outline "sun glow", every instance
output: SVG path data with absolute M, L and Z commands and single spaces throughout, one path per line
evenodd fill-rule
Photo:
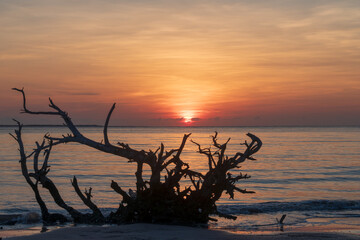
M 194 116 L 194 115 L 192 111 L 185 111 L 181 113 L 183 121 L 186 124 L 190 124 L 194 121 L 192 120 Z
M 187 123 L 191 123 L 192 122 L 192 118 L 188 117 L 184 117 L 184 122 Z

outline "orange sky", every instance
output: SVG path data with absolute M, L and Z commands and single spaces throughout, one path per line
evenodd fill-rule
M 21 99 L 18 94 L 9 89 L 13 87 L 25 87 L 29 102 L 35 110 L 47 108 L 47 97 L 51 96 L 56 103 L 70 113 L 77 124 L 102 124 L 112 103 L 117 102 L 117 108 L 111 121 L 112 125 L 321 125 L 360 125 L 360 1 L 289 1 L 237 1 L 233 0 L 217 1 L 96 1 L 9 0 L 0 2 L 0 124 L 9 124 L 14 117 L 26 123 L 60 123 L 55 119 L 19 115 Z

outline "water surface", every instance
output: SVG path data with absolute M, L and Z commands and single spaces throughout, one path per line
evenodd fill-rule
M 256 220 L 259 216 L 288 214 L 287 220 L 296 223 L 309 223 L 308 219 L 320 219 L 326 217 L 356 218 L 359 226 L 360 206 L 360 128 L 354 127 L 332 128 L 298 127 L 166 127 L 109 127 L 109 138 L 113 143 L 122 142 L 128 143 L 134 149 L 156 150 L 162 141 L 167 149 L 177 148 L 180 144 L 184 133 L 192 133 L 190 138 L 204 146 L 210 146 L 211 136 L 215 130 L 219 132 L 220 141 L 225 141 L 231 136 L 227 154 L 231 156 L 245 147 L 240 145 L 246 138 L 246 133 L 250 132 L 260 137 L 263 142 L 263 148 L 254 156 L 259 160 L 244 162 L 238 171 L 251 175 L 250 179 L 239 182 L 238 186 L 255 191 L 257 194 L 236 194 L 234 201 L 224 194 L 218 204 L 223 211 L 241 216 L 247 222 L 235 222 L 221 221 L 215 226 L 241 228 L 242 224 L 247 226 L 262 225 Z M 95 204 L 109 210 L 117 207 L 121 198 L 110 187 L 111 180 L 115 180 L 125 189 L 134 188 L 136 165 L 123 158 L 104 153 L 78 144 L 63 144 L 54 148 L 50 160 L 51 170 L 48 175 L 59 188 L 65 201 L 78 209 L 85 208 L 71 186 L 70 179 L 75 175 L 78 179 L 81 190 L 92 186 Z M 0 127 L 0 214 L 22 214 L 39 210 L 31 190 L 21 174 L 17 144 L 8 134 L 14 130 L 10 127 Z M 33 149 L 35 141 L 41 141 L 43 135 L 48 132 L 55 137 L 68 132 L 64 127 L 24 127 L 23 137 L 28 154 Z M 191 168 L 205 173 L 208 169 L 207 159 L 196 152 L 197 146 L 188 141 L 181 159 L 190 164 Z M 79 129 L 89 138 L 100 141 L 103 137 L 101 127 L 83 127 Z M 47 192 L 42 191 L 51 209 L 58 210 L 57 206 L 53 204 Z M 145 176 L 149 176 L 149 169 L 145 169 Z M 273 216 L 268 223 L 275 221 Z

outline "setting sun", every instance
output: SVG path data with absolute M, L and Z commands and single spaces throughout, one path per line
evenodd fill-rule
M 184 111 L 181 113 L 182 121 L 186 124 L 191 124 L 193 121 L 194 115 L 193 111 Z
M 192 122 L 192 118 L 188 117 L 184 117 L 184 122 L 190 124 Z

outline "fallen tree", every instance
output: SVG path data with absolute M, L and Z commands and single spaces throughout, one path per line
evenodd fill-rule
M 48 225 L 58 221 L 63 222 L 69 220 L 62 214 L 50 214 L 48 209 L 40 194 L 38 187 L 39 183 L 48 190 L 57 205 L 67 211 L 74 222 L 92 224 L 115 223 L 151 222 L 185 224 L 200 223 L 206 223 L 210 220 L 217 221 L 210 215 L 215 215 L 236 220 L 235 216 L 220 213 L 217 209 L 216 203 L 224 192 L 234 199 L 234 192 L 247 193 L 254 193 L 240 188 L 235 185 L 239 180 L 248 178 L 251 176 L 241 174 L 234 176 L 229 171 L 239 167 L 246 159 L 255 160 L 252 156 L 261 148 L 262 143 L 260 139 L 251 133 L 246 134 L 252 141 L 243 143 L 245 150 L 230 157 L 225 154 L 230 137 L 224 144 L 218 143 L 217 132 L 212 137 L 212 147 L 204 148 L 199 144 L 191 140 L 198 148 L 199 153 L 206 156 L 208 163 L 208 172 L 205 174 L 192 170 L 189 165 L 181 159 L 181 154 L 190 135 L 185 133 L 179 148 L 166 151 L 162 142 L 159 148 L 154 151 L 136 150 L 132 148 L 127 144 L 119 142 L 115 145 L 110 142 L 108 136 L 108 126 L 115 104 L 113 104 L 107 116 L 103 131 L 104 141 L 98 142 L 84 136 L 73 123 L 68 114 L 60 108 L 49 98 L 51 111 L 32 111 L 27 108 L 25 93 L 23 89 L 12 88 L 22 94 L 23 102 L 23 113 L 42 115 L 56 115 L 62 118 L 71 134 L 56 137 L 46 134 L 41 143 L 36 142 L 36 147 L 30 154 L 26 154 L 22 138 L 22 124 L 15 120 L 19 126 L 11 136 L 16 140 L 19 146 L 21 168 L 23 176 L 32 189 L 41 210 L 43 222 Z M 75 191 L 84 204 L 92 210 L 92 214 L 84 214 L 70 206 L 64 201 L 56 186 L 48 176 L 50 168 L 48 164 L 51 151 L 57 145 L 71 142 L 78 143 L 124 158 L 137 165 L 136 175 L 136 190 L 124 191 L 115 181 L 111 182 L 110 187 L 123 197 L 117 210 L 105 217 L 92 199 L 92 188 L 82 193 L 79 187 L 77 178 L 74 176 L 71 182 Z M 143 165 L 148 165 L 152 171 L 149 181 L 143 178 Z M 190 178 L 191 186 L 181 186 L 180 181 L 185 178 Z M 28 172 L 27 161 L 32 158 L 33 164 L 33 172 Z M 44 158 L 39 167 L 39 158 L 42 154 Z

